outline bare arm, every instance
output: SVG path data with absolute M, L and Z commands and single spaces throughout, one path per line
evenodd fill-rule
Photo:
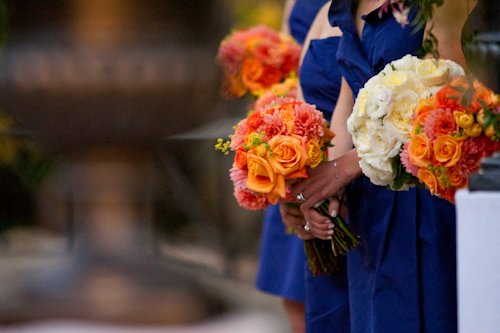
M 461 33 L 465 23 L 469 14 L 468 9 L 471 11 L 477 4 L 477 0 L 469 0 L 469 9 L 468 7 L 467 0 L 445 0 L 443 6 L 435 9 L 432 20 L 427 23 L 427 27 L 434 26 L 432 31 L 438 40 L 438 48 L 441 58 L 451 60 L 466 68 L 465 58 L 461 46 Z
M 287 0 L 284 8 L 282 22 L 281 28 L 281 32 L 290 35 L 289 18 L 294 5 L 295 5 L 296 0 Z

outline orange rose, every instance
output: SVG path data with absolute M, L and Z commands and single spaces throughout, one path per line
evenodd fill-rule
M 277 135 L 269 141 L 270 149 L 273 152 L 269 158 L 269 162 L 277 173 L 287 176 L 298 171 L 304 170 L 308 159 L 308 152 L 304 147 L 299 139 L 294 137 L 279 135 Z
M 236 151 L 234 162 L 232 166 L 240 169 L 242 169 L 246 166 L 247 162 L 247 154 L 246 150 L 242 147 L 239 147 Z
M 265 194 L 270 193 L 274 189 L 276 177 L 274 172 L 271 166 L 267 160 L 253 153 L 248 153 L 247 155 L 248 177 L 246 185 L 247 188 L 252 191 Z
M 295 112 L 293 108 L 284 108 L 280 110 L 280 115 L 281 119 L 291 134 L 294 130 L 295 116 Z
M 434 153 L 437 161 L 444 163 L 444 167 L 449 167 L 453 166 L 457 163 L 461 156 L 461 148 L 464 141 L 457 139 L 450 135 L 446 134 L 439 137 L 435 140 L 434 145 Z
M 262 120 L 262 116 L 260 111 L 255 111 L 255 113 L 254 111 L 250 117 L 249 116 L 247 122 L 248 126 L 254 129 L 256 129 L 261 124 Z
M 431 193 L 431 194 L 435 194 L 438 188 L 438 182 L 435 175 L 426 168 L 419 168 L 418 173 L 418 177 L 420 181 L 427 185 Z
M 462 176 L 458 170 L 459 169 L 455 166 L 449 169 L 448 168 L 447 175 L 451 186 L 458 188 L 463 188 L 467 187 L 467 179 Z
M 427 168 L 431 162 L 432 152 L 432 148 L 428 138 L 425 133 L 421 133 L 412 138 L 408 147 L 408 152 L 411 163 L 421 168 Z
M 246 87 L 248 87 L 252 93 L 262 88 L 262 84 L 258 82 L 263 72 L 263 66 L 258 60 L 254 59 L 246 59 L 243 63 L 241 69 L 241 75 L 242 81 Z
M 277 203 L 279 197 L 285 198 L 286 194 L 286 189 L 285 178 L 283 175 L 279 174 L 275 174 L 275 186 L 273 190 L 267 195 L 268 197 L 269 202 L 274 205 Z

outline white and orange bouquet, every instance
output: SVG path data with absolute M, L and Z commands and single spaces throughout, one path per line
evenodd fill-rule
M 419 104 L 421 100 L 434 96 L 437 92 L 455 79 L 465 74 L 463 69 L 455 63 L 448 60 L 438 60 L 432 59 L 422 60 L 412 55 L 408 55 L 389 64 L 377 75 L 371 78 L 359 92 L 351 115 L 348 120 L 347 127 L 353 138 L 353 142 L 361 159 L 359 164 L 364 174 L 376 185 L 387 186 L 395 190 L 406 190 L 411 186 L 417 186 L 419 182 L 404 171 L 399 160 L 402 146 L 410 141 L 414 110 Z
M 470 174 L 479 171 L 481 158 L 488 157 L 500 149 L 500 135 L 498 123 L 500 116 L 500 97 L 485 87 L 477 81 L 461 77 L 439 91 L 435 96 L 421 101 L 415 111 L 415 119 L 410 133 L 411 139 L 404 147 L 401 157 L 401 161 L 408 173 L 415 177 L 429 188 L 432 194 L 438 195 L 453 203 L 456 190 L 467 187 Z
M 223 69 L 225 77 L 224 88 L 224 94 L 229 97 L 241 97 L 248 92 L 252 95 L 256 96 L 267 90 L 274 84 L 281 82 L 298 71 L 301 46 L 288 35 L 280 33 L 265 26 L 261 25 L 245 30 L 240 30 L 232 33 L 221 42 L 217 56 L 217 61 Z
M 266 209 L 269 203 L 276 204 L 280 198 L 289 203 L 295 200 L 288 194 L 286 180 L 307 178 L 306 167 L 314 168 L 327 159 L 327 150 L 334 135 L 328 128 L 328 123 L 324 118 L 322 112 L 318 111 L 315 106 L 288 98 L 279 98 L 267 107 L 255 111 L 248 117 L 239 122 L 230 140 L 224 143 L 221 138 L 215 147 L 226 152 L 229 149 L 235 152 L 233 167 L 230 171 L 230 175 L 235 187 L 235 196 L 239 204 L 244 208 L 253 210 Z M 335 236 L 331 243 L 319 240 L 306 241 L 305 248 L 313 275 L 317 275 L 337 269 L 335 257 L 339 254 L 343 254 L 358 244 L 357 237 L 339 217 L 335 219 Z M 328 206 L 325 202 L 317 211 L 328 217 Z

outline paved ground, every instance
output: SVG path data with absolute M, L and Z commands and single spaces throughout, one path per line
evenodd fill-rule
M 210 333 L 241 332 L 284 333 L 290 331 L 279 299 L 256 291 L 253 285 L 253 278 L 255 271 L 255 259 L 237 260 L 237 269 L 231 277 L 224 274 L 223 260 L 206 249 L 189 246 L 174 246 L 163 244 L 160 252 L 167 254 L 153 260 L 148 256 L 135 256 L 118 259 L 109 258 L 89 259 L 74 252 L 67 254 L 65 238 L 42 231 L 29 230 L 9 234 L 10 243 L 0 251 L 0 331 L 11 333 L 38 332 L 105 332 L 148 332 Z

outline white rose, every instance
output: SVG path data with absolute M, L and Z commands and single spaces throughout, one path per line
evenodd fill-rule
M 392 64 L 395 68 L 396 70 L 413 71 L 414 71 L 417 65 L 420 60 L 416 57 L 409 54 L 398 60 L 392 62 Z M 389 66 L 390 69 L 390 63 L 388 66 Z
M 382 86 L 382 79 L 383 75 L 384 74 L 380 73 L 379 74 L 372 77 L 365 83 L 364 87 L 365 89 L 370 91 L 376 88 Z
M 392 185 L 396 174 L 392 169 L 391 161 L 383 161 L 377 158 L 362 158 L 359 163 L 364 175 L 368 177 L 373 184 L 383 186 Z
M 414 91 L 408 91 L 395 97 L 392 110 L 389 113 L 384 119 L 384 125 L 387 131 L 391 131 L 396 139 L 404 143 L 408 142 L 410 138 L 409 134 L 412 127 L 414 108 L 419 104 L 419 97 Z
M 447 82 L 448 77 L 449 73 L 449 68 L 447 64 L 444 60 L 438 59 L 440 60 L 430 59 L 426 59 L 420 61 L 416 68 L 415 72 L 423 84 L 428 87 L 432 86 L 441 85 Z
M 358 155 L 368 153 L 372 150 L 370 146 L 370 134 L 366 126 L 363 126 L 355 131 L 353 135 L 353 142 L 358 151 Z
M 380 130 L 375 130 L 371 133 L 369 142 L 372 149 L 377 156 L 384 161 L 386 161 L 390 158 L 396 156 L 399 152 L 403 142 L 397 140 L 386 131 Z
M 366 109 L 366 115 L 372 119 L 379 119 L 385 116 L 392 108 L 394 97 L 393 93 L 389 90 L 384 89 L 382 90 L 372 91 L 373 94 L 369 94 L 374 97 L 368 99 Z
M 450 81 L 461 76 L 464 76 L 465 74 L 464 70 L 461 66 L 454 62 L 450 60 L 445 60 L 446 63 L 449 69 L 449 75 Z

